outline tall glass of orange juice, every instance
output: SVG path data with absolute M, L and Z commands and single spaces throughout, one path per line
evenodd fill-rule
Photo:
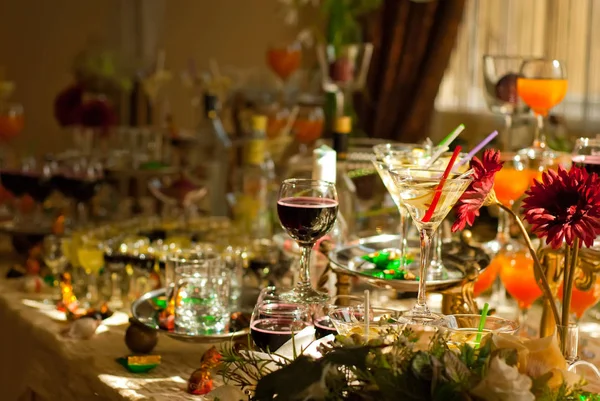
M 596 274 L 595 279 L 591 284 L 590 288 L 584 290 L 577 288 L 577 278 L 572 290 L 571 305 L 570 312 L 574 313 L 578 321 L 582 318 L 586 311 L 596 305 L 600 300 L 600 274 Z M 563 292 L 563 284 L 560 285 L 558 292 L 558 299 L 562 300 Z M 576 270 L 576 274 L 582 274 L 580 270 Z
M 524 61 L 521 67 L 520 74 L 517 80 L 517 93 L 524 103 L 530 107 L 537 119 L 537 127 L 534 136 L 534 140 L 531 149 L 542 151 L 546 148 L 546 140 L 544 132 L 544 119 L 548 114 L 550 110 L 562 101 L 566 94 L 567 90 L 567 76 L 564 63 L 558 60 L 546 59 L 530 59 Z

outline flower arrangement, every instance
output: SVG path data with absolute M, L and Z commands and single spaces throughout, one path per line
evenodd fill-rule
M 521 218 L 510 208 L 498 201 L 493 190 L 494 174 L 502 168 L 499 151 L 486 150 L 481 161 L 474 156 L 470 164 L 474 172 L 474 180 L 457 203 L 457 219 L 452 228 L 454 232 L 462 229 L 467 225 L 472 225 L 482 205 L 497 205 L 515 218 L 534 262 L 539 284 L 550 307 L 556 324 L 564 328 L 570 328 L 570 306 L 579 250 L 584 245 L 590 248 L 600 233 L 600 178 L 595 174 L 589 174 L 585 169 L 574 166 L 568 171 L 560 165 L 556 171 L 552 170 L 543 173 L 540 181 L 535 180 L 523 202 L 524 219 L 532 226 L 532 232 L 541 238 L 546 238 L 546 244 L 557 250 L 565 244 L 565 258 L 564 256 L 562 311 L 560 315 L 539 258 Z M 566 341 L 562 341 L 563 352 L 567 352 Z
M 75 58 L 72 69 L 74 82 L 70 84 L 57 95 L 54 104 L 54 116 L 61 127 L 71 127 L 75 126 L 99 129 L 104 132 L 117 123 L 117 114 L 115 110 L 115 105 L 123 101 L 122 96 L 123 90 L 128 84 L 120 80 L 116 75 L 115 61 L 113 56 L 108 52 L 98 48 L 96 44 L 91 44 L 88 48 L 78 54 Z
M 290 358 L 283 358 L 275 354 L 259 357 L 251 352 L 239 352 L 233 347 L 226 347 L 220 351 L 222 356 L 220 371 L 227 383 L 243 388 L 253 401 L 286 400 L 368 401 L 426 400 L 442 401 L 459 400 L 510 401 L 598 400 L 600 397 L 583 390 L 584 383 L 578 376 L 566 371 L 566 363 L 559 349 L 555 337 L 531 340 L 522 339 L 511 335 L 487 335 L 478 347 L 466 343 L 451 349 L 444 334 L 436 333 L 425 347 L 417 335 L 409 329 L 402 332 L 389 331 L 382 337 L 365 342 L 365 338 L 357 334 L 348 337 L 338 336 L 335 342 L 322 344 L 320 348 L 321 358 L 302 354 Z

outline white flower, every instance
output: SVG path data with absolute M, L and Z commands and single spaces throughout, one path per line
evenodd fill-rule
M 516 367 L 511 367 L 503 360 L 497 357 L 491 360 L 489 369 L 486 376 L 470 393 L 486 401 L 535 401 L 535 397 L 531 392 L 532 380 L 527 376 L 520 373 Z

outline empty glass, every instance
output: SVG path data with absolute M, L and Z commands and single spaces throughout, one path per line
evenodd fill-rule
M 229 304 L 230 296 L 230 277 L 227 273 L 223 259 L 216 253 L 209 251 L 200 253 L 193 253 L 182 255 L 175 261 L 173 290 L 171 294 L 175 317 L 175 332 L 191 335 L 206 335 L 222 333 L 227 329 L 230 318 Z

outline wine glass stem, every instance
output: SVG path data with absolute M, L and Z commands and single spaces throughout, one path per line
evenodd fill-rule
M 310 262 L 311 258 L 312 246 L 302 246 L 302 251 L 300 261 L 300 278 L 299 276 L 300 281 L 299 286 L 304 287 L 311 287 L 310 276 Z
M 407 211 L 401 206 L 399 207 L 400 221 L 400 232 L 401 236 L 400 245 L 400 257 L 403 265 L 407 265 L 406 254 L 408 233 L 410 226 L 410 220 L 407 215 Z
M 498 218 L 498 223 L 497 236 L 496 236 L 498 243 L 504 244 L 509 241 L 510 235 L 510 217 L 508 213 L 502 209 L 499 209 Z
M 537 123 L 536 128 L 534 135 L 533 147 L 542 149 L 546 147 L 546 140 L 544 126 L 544 116 L 540 114 L 536 114 L 536 119 Z
M 512 129 L 513 119 L 512 115 L 508 114 L 504 116 L 504 123 L 505 121 L 504 129 L 504 133 L 503 137 L 501 141 L 501 150 L 504 152 L 509 151 L 512 146 Z
M 429 314 L 430 312 L 426 302 L 426 290 L 427 270 L 430 264 L 431 240 L 434 231 L 428 228 L 424 228 L 420 230 L 420 249 L 421 247 L 420 255 L 419 284 L 417 302 L 413 309 L 413 311 L 420 314 Z

